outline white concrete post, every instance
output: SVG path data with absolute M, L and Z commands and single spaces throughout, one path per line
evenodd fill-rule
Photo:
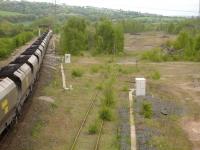
M 71 54 L 65 54 L 65 63 L 71 63 Z

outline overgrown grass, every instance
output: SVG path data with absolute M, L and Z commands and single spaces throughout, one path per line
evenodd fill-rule
M 115 96 L 113 84 L 113 80 L 111 79 L 109 79 L 105 84 L 105 86 L 103 92 L 103 96 L 102 103 L 104 106 L 111 107 L 115 104 Z
M 151 79 L 155 80 L 159 80 L 161 77 L 161 75 L 159 71 L 153 71 L 153 73 L 152 71 L 150 75 Z
M 84 73 L 82 69 L 78 68 L 74 69 L 73 69 L 71 74 L 73 78 L 74 77 L 82 77 Z
M 100 69 L 100 66 L 95 66 L 97 65 L 93 66 L 92 66 L 90 70 L 91 73 L 98 73 Z
M 187 61 L 200 61 L 200 35 L 199 30 L 195 30 L 191 31 L 190 30 L 188 31 L 184 31 L 180 32 L 176 40 L 174 41 L 169 41 L 165 44 L 168 49 L 168 50 L 163 51 L 160 49 L 155 49 L 148 51 L 144 52 L 141 56 L 141 59 L 145 60 L 149 60 L 154 62 L 171 61 L 178 61 L 182 60 Z
M 44 126 L 45 125 L 43 121 L 39 120 L 38 120 L 33 127 L 31 131 L 31 136 L 35 138 L 37 138 L 41 130 Z
M 169 56 L 168 56 L 165 54 L 159 49 L 154 49 L 152 50 L 143 52 L 141 56 L 141 59 L 146 60 L 152 61 L 155 62 L 161 62 L 170 60 Z
M 178 123 L 175 121 L 169 119 L 167 120 L 151 120 L 153 121 L 149 122 L 149 125 L 157 130 L 160 134 L 156 136 L 152 137 L 152 138 L 149 143 L 149 145 L 154 147 L 160 150 L 190 150 L 192 149 L 192 145 L 185 134 L 185 133 Z
M 93 122 L 93 123 L 89 125 L 88 133 L 91 134 L 96 134 L 98 131 L 99 126 L 99 122 L 97 121 Z
M 96 85 L 96 89 L 100 91 L 103 90 L 103 86 L 102 83 L 100 83 Z
M 105 121 L 111 121 L 112 119 L 112 113 L 110 108 L 105 106 L 103 106 L 99 112 L 99 115 L 100 119 L 104 120 Z
M 145 118 L 151 119 L 153 114 L 152 106 L 151 103 L 145 102 L 142 104 L 142 114 L 143 114 Z
M 117 71 L 120 73 L 125 75 L 134 73 L 139 72 L 139 69 L 136 67 L 130 67 L 117 65 Z
M 126 84 L 126 86 L 123 86 L 121 91 L 126 92 L 130 91 L 129 90 L 129 88 Z

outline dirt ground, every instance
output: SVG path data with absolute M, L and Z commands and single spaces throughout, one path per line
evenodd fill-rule
M 158 81 L 150 81 L 149 85 L 153 85 L 153 89 L 151 90 L 150 90 L 154 96 L 162 98 L 172 99 L 176 101 L 176 103 L 181 105 L 183 109 L 184 112 L 178 121 L 178 124 L 183 130 L 187 135 L 186 137 L 192 144 L 193 145 L 191 149 L 196 150 L 200 149 L 199 148 L 200 142 L 199 132 L 200 115 L 199 111 L 200 107 L 200 102 L 199 98 L 200 88 L 199 80 L 200 68 L 199 69 L 200 63 L 184 62 L 169 62 L 165 63 L 153 63 L 143 64 L 144 70 L 150 70 L 147 72 L 158 71 L 161 75 L 161 79 Z M 147 76 L 145 77 L 150 78 L 148 74 Z
M 130 34 L 126 34 L 125 37 L 125 51 L 133 51 L 131 52 L 137 51 L 135 52 L 142 51 L 151 50 L 153 48 L 159 47 L 163 44 L 170 39 L 174 39 L 175 37 L 176 36 L 165 34 L 167 33 L 157 32 L 144 32 L 146 33 Z
M 176 101 L 177 105 L 182 105 L 184 112 L 183 116 L 179 117 L 178 122 L 178 126 L 182 129 L 183 135 L 185 132 L 185 142 L 188 138 L 188 146 L 194 150 L 198 150 L 200 146 L 199 129 L 198 130 L 200 119 L 199 115 L 200 103 L 199 97 L 200 95 L 200 68 L 199 70 L 200 63 L 186 62 L 170 62 L 162 63 L 138 62 L 138 68 L 140 68 L 140 73 L 135 76 L 146 77 L 147 79 L 147 84 L 150 88 L 148 92 L 149 94 L 161 99 L 172 99 Z M 157 33 L 144 33 L 133 35 L 127 34 L 125 37 L 125 49 L 127 53 L 134 52 L 139 53 L 146 50 L 150 50 L 153 48 L 159 47 L 163 44 L 170 39 L 172 40 L 176 38 L 176 36 L 167 35 L 164 33 L 155 32 Z M 136 58 L 132 55 L 117 59 L 118 64 L 136 65 Z M 151 74 L 155 71 L 160 73 L 161 77 L 159 81 L 155 81 L 151 79 Z M 163 145 L 157 141 L 157 145 Z M 189 146 L 190 141 L 192 144 L 192 146 Z M 182 147 L 183 150 L 186 147 Z

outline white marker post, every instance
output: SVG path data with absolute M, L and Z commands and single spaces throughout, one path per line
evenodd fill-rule
M 71 63 L 71 54 L 65 54 L 65 63 L 67 64 Z

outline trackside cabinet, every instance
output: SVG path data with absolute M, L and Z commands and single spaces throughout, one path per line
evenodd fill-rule
M 136 88 L 135 86 L 136 92 L 136 96 L 145 96 L 146 94 L 146 79 L 144 78 L 135 78 L 135 81 L 136 85 L 135 83 Z

